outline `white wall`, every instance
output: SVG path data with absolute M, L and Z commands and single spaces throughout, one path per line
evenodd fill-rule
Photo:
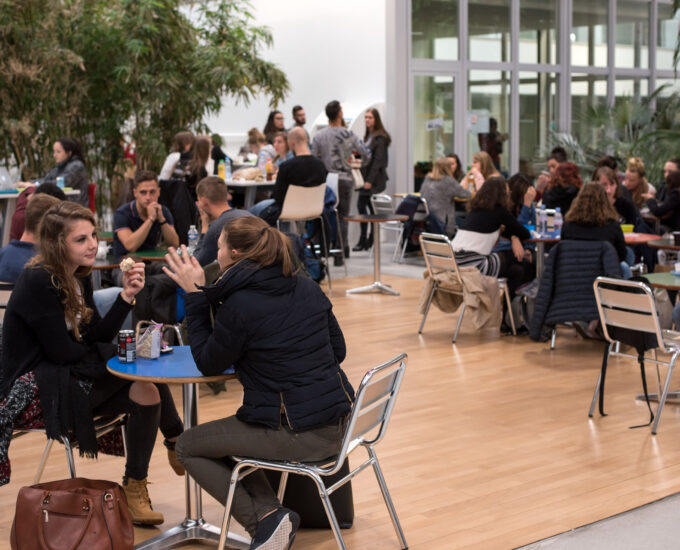
M 307 129 L 311 130 L 312 125 L 329 100 L 337 99 L 343 104 L 345 116 L 352 117 L 368 105 L 385 101 L 385 2 L 390 0 L 252 0 L 255 24 L 269 26 L 273 36 L 274 47 L 262 53 L 264 58 L 277 64 L 288 77 L 291 89 L 285 101 L 277 107 L 284 115 L 286 128 L 292 125 L 292 106 L 301 104 L 307 113 Z M 206 121 L 213 133 L 245 135 L 249 128 L 256 126 L 261 130 L 265 124 L 269 111 L 267 98 L 258 98 L 247 106 L 228 99 L 219 115 Z

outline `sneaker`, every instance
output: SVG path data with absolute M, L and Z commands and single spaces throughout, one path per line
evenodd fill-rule
M 250 550 L 286 550 L 290 548 L 295 537 L 300 521 L 300 517 L 295 511 L 281 507 L 271 513 L 258 523 L 255 535 L 252 540 Z

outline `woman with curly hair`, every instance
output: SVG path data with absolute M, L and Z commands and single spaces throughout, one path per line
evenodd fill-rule
M 573 201 L 583 184 L 577 165 L 571 162 L 563 162 L 556 168 L 555 175 L 551 178 L 547 189 L 543 195 L 543 204 L 548 208 L 560 208 L 563 216 L 567 214 Z
M 529 231 L 508 211 L 508 193 L 506 181 L 501 177 L 495 177 L 487 180 L 469 204 L 469 210 L 463 227 L 459 229 L 452 243 L 458 266 L 476 266 L 482 274 L 496 277 L 508 275 L 514 260 L 518 263 L 528 262 L 522 242 L 530 238 Z M 511 253 L 501 254 L 492 252 L 500 234 L 511 241 Z
M 610 242 L 615 248 L 622 265 L 622 270 L 626 279 L 631 277 L 629 265 L 625 262 L 627 251 L 624 236 L 619 221 L 619 216 L 607 197 L 604 187 L 596 182 L 591 182 L 584 185 L 572 204 L 571 208 L 566 216 L 561 235 L 561 240 L 571 240 L 604 241 Z

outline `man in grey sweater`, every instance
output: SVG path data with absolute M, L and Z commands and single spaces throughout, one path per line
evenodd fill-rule
M 201 231 L 198 244 L 194 252 L 194 256 L 202 266 L 209 264 L 217 259 L 218 240 L 224 226 L 235 219 L 240 217 L 253 215 L 247 211 L 232 208 L 227 201 L 228 197 L 227 187 L 221 177 L 209 176 L 199 182 L 196 189 L 198 199 L 196 203 L 201 219 Z
M 371 152 L 354 133 L 344 127 L 342 106 L 335 100 L 328 103 L 325 109 L 330 125 L 316 134 L 312 143 L 312 153 L 323 161 L 328 172 L 338 174 L 338 204 L 337 209 L 340 216 L 340 227 L 345 245 L 344 255 L 349 258 L 349 250 L 347 234 L 347 223 L 343 218 L 349 215 L 353 188 L 353 184 L 349 159 L 352 155 L 361 157 L 362 164 L 367 164 Z

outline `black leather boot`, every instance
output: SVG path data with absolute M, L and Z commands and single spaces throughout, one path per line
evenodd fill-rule
M 352 251 L 357 252 L 361 251 L 366 250 L 368 249 L 367 242 L 365 237 L 361 237 L 358 243 L 352 249 Z

